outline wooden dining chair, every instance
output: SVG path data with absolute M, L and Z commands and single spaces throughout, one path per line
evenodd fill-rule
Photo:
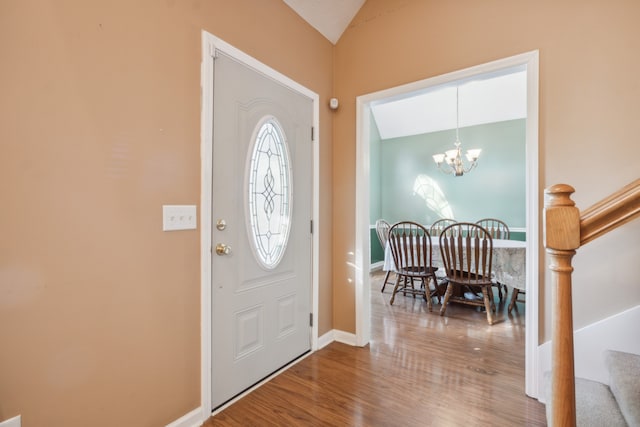
M 376 230 L 377 236 L 383 251 L 385 251 L 387 246 L 388 236 L 389 230 L 391 226 L 386 220 L 382 219 L 378 219 L 376 222 Z M 386 274 L 382 285 L 381 292 L 384 292 L 387 283 L 393 284 L 395 282 L 389 282 L 390 273 L 393 271 L 388 270 Z
M 429 231 L 431 236 L 435 237 L 436 238 L 440 235 L 442 231 L 446 226 L 456 223 L 457 221 L 453 219 L 449 218 L 443 218 L 434 222 L 431 226 Z
M 438 267 L 432 267 L 432 247 L 431 236 L 425 227 L 415 222 L 405 221 L 392 225 L 388 233 L 389 243 L 395 266 L 396 280 L 390 303 L 392 305 L 398 292 L 409 293 L 413 295 L 422 295 L 427 302 L 428 310 L 432 312 L 432 297 L 436 296 L 440 302 L 440 296 L 435 273 Z M 416 288 L 414 284 L 415 279 L 420 279 L 420 287 Z M 433 284 L 434 290 L 430 290 L 430 280 Z
M 486 229 L 493 239 L 509 240 L 510 236 L 510 231 L 508 225 L 501 220 L 493 218 L 486 218 L 476 221 L 476 223 Z M 499 302 L 503 302 L 503 289 L 505 300 L 508 293 L 508 288 L 506 285 L 494 280 L 492 285 L 498 289 Z
M 509 240 L 510 236 L 510 232 L 509 228 L 507 224 L 501 220 L 493 218 L 485 218 L 480 220 L 476 221 L 476 223 L 486 229 L 489 233 L 493 239 Z
M 488 322 L 491 326 L 494 322 L 493 315 L 492 273 L 493 241 L 491 236 L 485 228 L 473 223 L 457 223 L 445 227 L 439 238 L 439 244 L 444 268 L 448 281 L 447 288 L 439 315 L 445 315 L 448 303 L 452 301 L 485 308 Z M 482 300 L 477 299 L 476 294 L 480 290 L 482 294 Z

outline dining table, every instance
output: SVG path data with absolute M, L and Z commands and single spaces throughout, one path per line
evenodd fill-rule
M 516 288 L 523 291 L 526 290 L 526 241 L 493 239 L 493 253 L 492 268 L 493 276 L 495 280 L 512 288 Z M 432 245 L 432 262 L 434 266 L 440 267 L 437 273 L 438 276 L 444 277 L 443 265 L 439 243 L 439 238 L 435 237 L 431 237 Z M 388 241 L 385 247 L 383 271 L 391 271 L 395 270 L 395 265 Z

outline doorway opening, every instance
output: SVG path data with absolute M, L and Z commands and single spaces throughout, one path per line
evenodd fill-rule
M 525 377 L 525 391 L 527 395 L 538 398 L 539 394 L 540 375 L 538 365 L 538 277 L 539 239 L 538 116 L 538 50 L 522 54 L 396 87 L 360 96 L 356 101 L 357 116 L 356 131 L 356 268 L 356 344 L 362 346 L 368 343 L 371 335 L 370 312 L 370 294 L 371 290 L 369 274 L 370 270 L 370 170 L 371 108 L 375 103 L 406 98 L 417 92 L 421 92 L 438 86 L 455 85 L 482 77 L 508 72 L 513 68 L 522 67 L 526 70 L 526 111 L 525 140 L 526 163 L 525 167 L 526 179 L 526 234 L 527 238 L 526 269 L 527 296 L 526 300 Z

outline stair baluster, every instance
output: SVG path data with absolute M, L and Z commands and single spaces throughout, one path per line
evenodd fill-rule
M 544 242 L 547 253 L 551 259 L 549 266 L 552 278 L 552 313 L 553 319 L 552 328 L 552 372 L 551 376 L 552 390 L 551 396 L 553 403 L 551 425 L 572 427 L 576 426 L 574 359 L 572 305 L 572 285 L 571 274 L 573 270 L 571 261 L 580 245 L 580 212 L 569 196 L 575 191 L 571 186 L 560 184 L 545 189 L 545 200 L 544 221 L 545 227 Z

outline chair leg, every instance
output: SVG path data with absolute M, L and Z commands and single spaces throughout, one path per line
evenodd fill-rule
M 395 284 L 390 301 L 390 305 L 393 305 L 398 288 L 400 283 L 401 277 L 398 273 L 397 275 Z M 406 277 L 405 280 L 406 282 Z
M 447 287 L 440 311 L 440 316 L 444 316 L 448 302 L 453 292 L 453 288 L 454 286 L 450 281 L 447 286 Z
M 492 286 L 487 286 L 489 287 L 483 287 L 483 289 L 487 289 L 487 290 L 489 297 L 491 309 L 494 312 L 496 312 L 496 307 L 494 299 L 494 295 L 493 293 Z
M 492 291 L 486 288 L 488 288 L 488 286 L 483 286 L 482 289 L 483 296 L 485 309 L 487 314 L 487 318 L 489 325 L 493 325 L 493 317 L 492 302 L 489 301 L 489 295 Z
M 434 273 L 434 275 L 430 276 L 431 280 L 433 281 L 434 287 L 434 293 L 437 298 L 438 304 L 442 303 L 441 302 L 441 297 L 439 288 L 439 284 L 437 278 Z M 428 283 L 428 278 L 427 280 L 427 285 Z
M 516 288 L 514 288 L 512 292 L 511 300 L 509 305 L 508 308 L 508 313 L 512 313 L 511 312 L 515 305 L 517 300 L 517 297 L 520 291 Z
M 412 276 L 410 279 L 411 287 L 413 292 L 412 293 L 413 298 L 415 299 L 416 294 L 415 292 L 414 279 Z
M 390 269 L 386 274 L 384 280 L 382 287 L 381 292 L 384 292 L 385 288 L 389 278 L 391 271 Z
M 421 288 L 424 289 L 424 299 L 426 300 L 429 313 L 430 312 L 432 312 L 432 306 L 431 293 L 428 285 L 429 281 L 429 278 L 421 278 Z

